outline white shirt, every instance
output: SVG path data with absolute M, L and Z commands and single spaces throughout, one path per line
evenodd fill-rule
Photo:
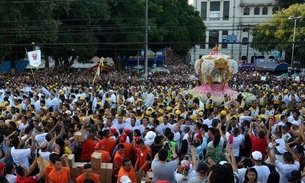
M 246 120 L 251 121 L 253 117 L 251 116 L 246 116 L 242 115 L 239 119 L 239 124 L 240 124 L 244 121 Z
M 175 132 L 174 135 L 174 140 L 176 143 L 178 147 L 179 149 L 181 145 L 181 136 L 180 132 Z
M 141 124 L 140 120 L 136 119 L 135 126 L 140 126 Z M 130 120 L 132 119 L 128 118 L 126 120 L 126 126 L 130 125 Z
M 6 178 L 9 183 L 16 183 L 16 180 L 17 176 L 13 174 L 6 174 L 5 178 Z
M 135 102 L 135 100 L 133 96 L 129 97 L 131 98 L 127 98 L 127 100 L 125 101 L 127 101 L 134 104 Z
M 238 157 L 239 156 L 240 146 L 243 142 L 244 140 L 244 136 L 241 134 L 240 133 L 237 137 L 233 137 L 232 147 L 233 151 L 235 157 Z M 229 140 L 230 133 L 227 132 L 226 134 L 226 138 Z
M 287 178 L 289 174 L 290 176 L 291 171 L 296 170 L 298 170 L 300 166 L 300 163 L 297 161 L 294 162 L 294 164 L 284 164 L 278 160 L 275 160 L 275 167 L 277 168 L 278 172 L 280 175 L 280 183 L 286 183 L 288 182 Z
M 209 127 L 211 127 L 212 121 L 214 119 L 210 119 L 208 118 L 204 120 L 203 123 L 204 124 L 205 124 Z
M 145 127 L 143 124 L 139 126 L 139 129 L 142 135 L 145 130 L 145 128 L 149 128 L 150 129 L 153 127 L 149 124 L 146 126 L 148 127 Z
M 126 125 L 125 128 L 130 129 L 131 131 L 135 131 L 133 130 L 138 129 L 138 126 L 134 125 L 136 126 Z
M 240 168 L 239 170 L 238 168 L 238 173 L 239 177 L 238 175 L 239 179 L 239 182 L 242 183 L 244 181 L 246 170 L 247 172 L 247 168 Z
M 195 170 L 189 170 L 189 172 L 187 176 L 185 177 L 181 174 L 176 172 L 175 175 L 175 179 L 177 183 L 186 183 L 191 179 L 189 178 L 195 177 L 197 173 L 196 172 Z
M 51 153 L 49 151 L 43 152 L 40 150 L 38 152 L 41 157 L 45 160 L 49 161 L 50 162 L 49 156 Z
M 173 126 L 169 123 L 168 122 L 165 126 L 164 123 L 162 123 L 158 125 L 163 129 L 161 130 L 165 131 L 166 128 L 170 128 L 172 132 L 173 130 Z
M 19 165 L 23 165 L 25 168 L 29 169 L 29 158 L 31 154 L 31 150 L 30 148 L 24 149 L 15 149 L 15 147 L 12 147 L 11 150 L 11 155 L 13 159 L 14 162 L 19 166 Z
M 25 129 L 28 125 L 28 123 L 25 124 L 21 123 L 20 123 L 18 127 L 18 128 L 20 131 Z
M 259 165 L 261 166 L 253 166 L 253 168 L 255 168 L 257 172 L 258 176 L 257 181 L 261 183 L 266 183 L 268 179 L 270 172 L 269 168 L 268 167 L 264 165 Z
M 144 101 L 144 104 L 147 108 L 152 106 L 154 102 L 154 95 L 151 93 L 149 93 L 146 97 Z
M 38 100 L 34 103 L 35 111 L 38 112 L 39 111 L 41 107 L 40 104 L 40 100 Z
M 112 125 L 112 126 L 119 130 L 124 129 L 126 125 L 126 123 L 124 123 L 124 122 L 120 124 L 117 122 Z
M 46 140 L 46 138 L 45 138 L 48 133 L 41 133 L 43 134 L 38 134 L 35 136 L 35 140 L 38 146 L 41 142 L 42 142 Z
M 110 98 L 112 108 L 113 107 L 117 106 L 116 105 L 117 100 L 116 99 L 116 95 L 113 93 Z

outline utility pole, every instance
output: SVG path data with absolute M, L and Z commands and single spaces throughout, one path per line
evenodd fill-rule
M 145 66 L 145 80 L 149 79 L 148 78 L 148 57 L 147 53 L 148 49 L 148 0 L 146 0 L 145 13 L 145 48 L 144 52 Z

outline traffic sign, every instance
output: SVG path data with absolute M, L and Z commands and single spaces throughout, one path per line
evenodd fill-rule
M 237 39 L 237 35 L 228 35 L 225 37 L 223 37 L 223 42 L 228 43 L 236 43 Z

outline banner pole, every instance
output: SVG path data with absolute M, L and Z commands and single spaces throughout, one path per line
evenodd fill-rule
M 32 67 L 31 65 L 31 71 L 34 81 L 35 85 L 37 86 L 36 80 L 34 74 Z M 25 47 L 26 54 L 29 60 L 27 48 Z
M 31 66 L 32 77 L 33 75 L 34 82 L 36 86 L 37 87 L 38 87 L 36 81 L 32 67 Z

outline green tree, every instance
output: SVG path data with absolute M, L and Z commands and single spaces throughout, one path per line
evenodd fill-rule
M 273 16 L 269 22 L 263 23 L 256 25 L 252 32 L 253 38 L 252 43 L 252 47 L 262 52 L 269 52 L 273 50 L 285 50 L 287 54 L 286 55 L 286 60 L 291 54 L 291 49 L 293 41 L 294 27 L 294 19 L 289 19 L 290 16 L 305 16 L 305 4 L 293 4 L 289 8 L 280 10 Z M 297 19 L 295 39 L 295 45 L 296 49 L 295 56 L 295 60 L 298 60 L 302 55 L 299 53 L 304 53 L 305 49 L 304 50 L 304 45 L 301 41 L 305 39 L 305 31 L 304 27 L 305 23 L 303 19 Z
M 149 48 L 155 51 L 170 47 L 174 50 L 174 52 L 182 56 L 186 55 L 190 48 L 196 44 L 205 40 L 205 27 L 202 20 L 199 15 L 199 12 L 189 5 L 187 0 L 149 0 L 148 22 L 149 30 L 148 36 Z M 145 0 L 132 0 L 128 1 L 122 0 L 116 0 L 110 3 L 111 14 L 111 18 L 100 41 L 106 41 L 110 45 L 104 45 L 100 48 L 105 50 L 114 60 L 118 69 L 124 68 L 126 62 L 129 58 L 131 56 L 137 55 L 138 51 L 144 49 L 145 17 Z M 125 57 L 118 57 L 122 55 Z
M 51 41 L 55 41 L 57 38 L 56 34 L 60 23 L 58 20 L 53 19 L 52 13 L 56 5 L 52 1 L 45 3 L 37 3 L 37 1 L 30 0 L 18 1 L 7 0 L 0 2 L 0 15 L 1 19 L 0 26 L 0 38 L 2 46 L 0 47 L 2 58 L 6 57 L 11 60 L 12 68 L 14 68 L 14 60 L 26 57 L 25 56 L 25 48 L 29 47 L 31 49 L 29 45 L 33 42 L 46 43 Z
M 98 37 L 101 33 L 103 29 L 101 25 L 104 25 L 106 21 L 110 18 L 110 14 L 107 2 L 103 1 L 71 1 L 67 2 L 61 2 L 61 9 L 60 7 L 54 11 L 54 18 L 60 20 L 61 24 L 58 31 L 57 35 L 58 39 L 49 46 L 44 49 L 45 53 L 51 56 L 55 59 L 57 65 L 63 65 L 64 70 L 68 68 L 73 64 L 73 60 L 77 57 L 79 61 L 83 62 L 90 59 L 96 54 L 98 47 Z
M 90 58 L 95 55 L 98 47 L 98 37 L 101 33 L 102 29 L 101 25 L 104 25 L 106 20 L 110 17 L 107 1 L 44 1 L 40 2 L 36 0 L 25 0 L 21 1 L 8 0 L 0 2 L 0 14 L 1 18 L 0 27 L 0 39 L 1 43 L 0 50 L 0 59 L 5 57 L 11 61 L 25 58 L 25 49 L 32 50 L 33 48 L 32 42 L 41 47 L 44 56 L 52 56 L 57 61 L 64 65 L 70 66 L 74 63 L 68 61 L 71 56 L 73 61 L 77 57 L 82 61 Z
M 299 4 L 304 3 L 304 0 L 278 0 L 276 1 L 280 4 L 282 8 L 287 8 L 292 5 L 295 4 Z

